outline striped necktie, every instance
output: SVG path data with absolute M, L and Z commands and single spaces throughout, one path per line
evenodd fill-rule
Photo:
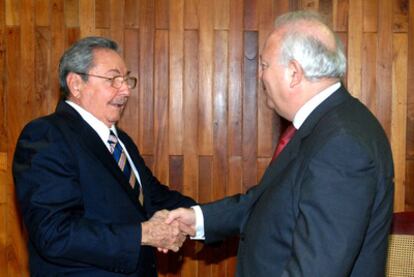
M 127 157 L 115 134 L 114 134 L 111 129 L 108 141 L 110 148 L 110 150 L 115 160 L 125 176 L 128 179 L 129 183 L 135 192 L 138 193 L 138 199 L 142 206 L 143 202 L 143 195 L 141 186 L 137 183 L 136 177 L 127 159 Z

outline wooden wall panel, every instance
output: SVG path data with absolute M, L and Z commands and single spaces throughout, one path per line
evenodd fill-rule
M 343 81 L 354 95 L 362 100 L 381 121 L 392 143 L 396 174 L 395 211 L 414 210 L 414 0 L 180 0 L 0 0 L 0 276 L 28 276 L 26 238 L 15 200 L 11 172 L 11 163 L 17 138 L 23 126 L 31 119 L 52 112 L 59 98 L 59 84 L 57 78 L 58 63 L 63 51 L 77 39 L 87 35 L 105 35 L 118 42 L 132 75 L 138 77 L 139 83 L 131 93 L 128 106 L 119 125 L 129 133 L 140 149 L 148 165 L 162 182 L 193 197 L 202 203 L 244 191 L 258 182 L 266 169 L 284 122 L 267 107 L 257 72 L 259 53 L 272 26 L 275 16 L 289 10 L 304 9 L 318 10 L 327 18 L 344 43 L 348 59 L 348 71 Z M 221 245 L 207 246 L 197 242 L 187 242 L 178 254 L 159 255 L 160 277 L 175 276 L 234 276 L 236 263 L 237 237 Z
M 392 89 L 393 87 L 391 103 L 391 137 L 390 139 L 393 152 L 393 157 L 395 168 L 395 200 L 394 209 L 397 213 L 405 210 L 405 205 L 404 201 L 405 197 L 406 153 L 406 141 L 405 136 L 406 132 L 407 112 L 407 53 L 408 41 L 407 34 L 393 34 L 393 53 L 392 76 Z
M 184 41 L 183 12 L 184 0 L 175 0 L 174 5 L 170 5 L 170 22 L 169 55 L 170 59 L 169 64 L 169 100 L 170 98 L 169 107 L 169 150 L 171 154 L 178 155 L 182 155 L 184 128 L 183 113 L 183 73 Z

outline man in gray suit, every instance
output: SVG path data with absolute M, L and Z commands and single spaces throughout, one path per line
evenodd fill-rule
M 294 12 L 283 15 L 276 20 L 275 25 L 265 44 L 260 60 L 260 75 L 266 90 L 267 104 L 282 117 L 292 122 L 296 131 L 291 139 L 270 164 L 259 184 L 243 194 L 230 197 L 214 202 L 188 209 L 183 208 L 170 212 L 169 220 L 179 219 L 194 228 L 193 234 L 209 243 L 222 240 L 231 235 L 240 234 L 238 254 L 237 276 L 362 276 L 384 276 L 388 233 L 391 221 L 393 202 L 393 163 L 389 142 L 379 122 L 363 104 L 351 96 L 340 81 L 346 70 L 346 59 L 339 39 L 317 14 L 309 12 Z

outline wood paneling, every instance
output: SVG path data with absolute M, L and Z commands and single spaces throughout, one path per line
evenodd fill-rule
M 283 122 L 267 107 L 257 72 L 259 53 L 277 15 L 289 10 L 302 9 L 318 10 L 327 18 L 344 43 L 349 62 L 347 74 L 344 80 L 353 95 L 361 99 L 381 121 L 391 141 L 395 163 L 395 211 L 414 210 L 414 0 L 175 0 L 0 0 L 0 276 L 28 276 L 26 238 L 15 200 L 11 171 L 11 164 L 16 140 L 22 128 L 29 120 L 53 111 L 59 97 L 57 74 L 59 60 L 65 48 L 79 38 L 88 35 L 106 35 L 118 41 L 130 71 L 139 81 L 137 88 L 133 90 L 120 126 L 126 130 L 137 144 L 147 163 L 161 181 L 203 203 L 244 191 L 260 179 L 269 162 Z M 237 237 L 221 245 L 207 246 L 197 242 L 187 242 L 179 254 L 159 255 L 160 276 L 234 276 L 236 262 Z

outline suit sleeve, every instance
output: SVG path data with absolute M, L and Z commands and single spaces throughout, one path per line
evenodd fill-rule
M 356 139 L 347 135 L 338 135 L 330 140 L 310 158 L 303 178 L 295 189 L 300 191 L 299 207 L 297 222 L 293 235 L 293 247 L 290 259 L 286 265 L 282 276 L 349 276 L 354 260 L 363 244 L 364 234 L 367 230 L 376 193 L 376 186 L 378 175 L 374 159 L 369 154 L 364 146 L 360 145 Z
M 39 254 L 49 261 L 62 265 L 77 266 L 92 266 L 101 268 L 111 271 L 129 272 L 136 270 L 140 249 L 140 241 L 141 231 L 139 222 L 132 224 L 114 224 L 91 220 L 86 216 L 82 197 L 83 193 L 78 174 L 78 165 L 67 142 L 57 128 L 42 119 L 28 125 L 23 131 L 18 141 L 13 164 L 13 171 L 17 195 L 25 224 L 27 228 L 30 240 Z
M 200 206 L 202 210 L 204 219 L 205 241 L 207 243 L 212 243 L 221 241 L 230 236 L 239 235 L 249 215 L 249 212 L 262 192 L 263 186 L 257 185 L 251 188 L 244 194 L 239 194 L 206 204 Z

